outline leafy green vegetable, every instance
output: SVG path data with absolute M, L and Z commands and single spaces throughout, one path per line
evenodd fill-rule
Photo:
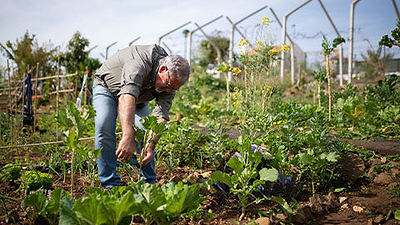
M 232 175 L 221 171 L 215 171 L 211 174 L 210 179 L 223 183 L 229 186 L 229 191 L 234 195 L 238 196 L 239 200 L 239 204 L 242 209 L 242 214 L 239 218 L 243 217 L 245 209 L 251 204 L 250 199 L 251 194 L 257 189 L 259 185 L 263 184 L 268 181 L 275 181 L 278 177 L 278 171 L 274 168 L 264 168 L 258 171 L 256 167 L 260 164 L 263 157 L 259 151 L 252 152 L 250 141 L 243 136 L 239 136 L 239 143 L 241 143 L 240 152 L 235 153 L 234 157 L 231 157 L 227 164 L 232 170 Z
M 52 182 L 52 177 L 50 174 L 41 172 L 39 171 L 33 170 L 31 171 L 25 171 L 25 172 L 22 177 L 21 175 L 21 179 L 22 185 L 21 183 L 21 188 L 28 189 L 28 191 L 34 191 L 39 189 L 40 188 L 46 189 L 48 190 L 52 188 L 53 180 Z
M 63 198 L 69 198 L 69 193 L 66 191 L 62 189 L 57 188 L 51 192 L 51 198 L 50 200 L 46 200 L 46 196 L 43 192 L 37 191 L 28 195 L 24 200 L 24 204 L 27 206 L 31 206 L 32 207 L 37 211 L 39 215 L 41 215 L 46 219 L 49 224 L 57 224 L 59 212 L 60 212 L 60 207 L 61 203 L 60 203 Z
M 17 181 L 21 176 L 21 167 L 17 165 L 11 164 L 6 164 L 1 170 L 3 174 L 0 178 L 1 181 Z
M 92 187 L 87 189 L 88 194 L 76 200 L 72 207 L 70 207 L 70 202 L 66 202 L 62 209 L 62 214 L 60 217 L 66 225 L 68 221 L 75 221 L 73 224 L 77 221 L 83 221 L 89 224 L 130 224 L 130 219 L 132 215 L 137 215 L 143 217 L 148 225 L 154 222 L 158 224 L 169 224 L 178 220 L 181 215 L 197 209 L 200 205 L 202 198 L 199 193 L 199 185 L 188 186 L 180 182 L 176 185 L 173 183 L 169 183 L 161 187 L 151 184 L 147 184 L 142 181 L 138 183 L 132 183 L 128 186 L 120 187 L 116 187 L 111 190 L 104 190 Z

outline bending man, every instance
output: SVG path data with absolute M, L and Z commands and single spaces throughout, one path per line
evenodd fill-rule
M 120 177 L 116 172 L 117 158 L 125 162 L 130 162 L 134 156 L 134 152 L 137 151 L 135 141 L 135 132 L 133 126 L 135 122 L 135 114 L 141 117 L 150 115 L 148 102 L 155 99 L 155 107 L 151 114 L 157 117 L 159 122 L 166 123 L 169 119 L 169 110 L 175 95 L 175 91 L 188 81 L 190 70 L 187 60 L 178 55 L 169 56 L 163 48 L 157 45 L 144 45 L 142 46 L 131 46 L 121 50 L 105 61 L 95 74 L 93 89 L 93 105 L 96 112 L 95 121 L 95 149 L 101 149 L 101 155 L 97 160 L 100 182 L 103 187 L 109 188 L 120 185 Z M 141 177 L 148 183 L 155 183 L 156 179 L 154 168 L 154 149 L 159 137 L 157 137 L 145 143 L 143 163 Z M 117 115 L 121 124 L 122 136 L 117 148 L 115 131 Z

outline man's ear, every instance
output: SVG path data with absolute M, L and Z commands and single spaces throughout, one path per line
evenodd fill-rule
M 165 73 L 167 71 L 167 67 L 165 65 L 161 65 L 159 68 L 158 72 L 161 73 Z

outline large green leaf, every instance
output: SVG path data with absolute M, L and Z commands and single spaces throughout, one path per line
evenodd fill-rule
M 395 219 L 399 221 L 400 221 L 400 210 L 396 210 L 394 214 L 395 215 Z
M 71 195 L 66 190 L 59 188 L 55 189 L 51 192 L 51 200 L 49 200 L 47 205 L 46 207 L 46 211 L 57 215 L 59 214 L 60 204 L 61 199 L 65 197 L 69 197 Z
M 264 168 L 259 171 L 260 176 L 260 180 L 268 181 L 272 181 L 272 182 L 278 179 L 278 174 L 279 174 L 277 170 L 274 168 L 269 169 L 265 168 Z
M 147 117 L 143 117 L 141 120 L 142 125 L 148 130 L 152 130 L 154 133 L 154 135 L 159 135 L 163 133 L 167 130 L 166 124 L 157 122 L 157 118 L 153 116 L 145 116 Z
M 236 173 L 241 173 L 243 170 L 244 166 L 242 162 L 237 158 L 236 157 L 232 157 L 227 163 L 227 167 L 228 166 L 233 169 Z
M 123 224 L 130 224 L 130 221 L 123 220 L 127 217 L 137 213 L 139 210 L 134 200 L 132 192 L 127 192 L 120 198 L 115 198 L 114 195 L 110 196 L 106 196 L 103 200 L 102 204 L 99 205 L 97 223 L 100 224 L 108 224 L 112 225 Z
M 61 199 L 60 204 L 60 210 L 59 225 L 78 225 L 82 224 L 81 220 L 79 220 L 76 214 L 72 209 L 73 205 L 75 201 L 74 199 L 66 197 L 65 197 Z
M 321 159 L 325 159 L 330 162 L 336 162 L 339 156 L 336 152 L 330 152 L 328 153 L 322 153 L 321 155 Z
M 233 184 L 230 176 L 227 174 L 220 171 L 214 171 L 210 176 L 210 177 L 212 180 L 216 180 L 222 183 L 224 183 L 228 185 L 228 186 L 232 188 L 233 186 Z
M 72 210 L 76 213 L 77 217 L 85 221 L 90 224 L 94 225 L 97 224 L 98 212 L 98 208 L 101 203 L 102 205 L 102 200 L 98 194 L 94 193 L 92 194 L 86 195 L 76 200 L 72 208 Z
M 164 195 L 160 194 L 162 191 L 161 187 L 154 185 L 145 183 L 139 187 L 143 188 L 141 190 L 142 194 L 148 205 L 151 212 L 154 213 L 160 210 L 164 210 L 166 206 L 166 200 Z
M 293 210 L 292 209 L 285 199 L 281 197 L 272 196 L 271 199 L 272 200 L 278 203 L 287 213 L 292 214 L 293 214 Z
M 39 191 L 35 191 L 37 192 L 32 193 L 25 197 L 24 202 L 25 205 L 27 206 L 31 206 L 35 209 L 40 213 L 44 212 L 45 210 L 46 202 L 46 198 L 45 194 Z

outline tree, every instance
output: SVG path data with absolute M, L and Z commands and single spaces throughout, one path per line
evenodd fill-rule
M 217 58 L 218 54 L 215 48 L 211 42 L 207 40 L 203 40 L 200 44 L 200 60 L 199 64 L 202 66 L 206 66 L 210 64 L 217 65 Z M 214 35 L 209 37 L 213 43 L 215 43 L 216 47 L 220 50 L 221 56 L 221 61 L 227 61 L 227 59 L 229 52 L 229 39 L 219 36 L 219 34 Z
M 386 46 L 390 48 L 393 46 L 397 46 L 400 47 L 400 20 L 398 20 L 397 23 L 397 28 L 391 31 L 391 34 L 392 38 L 387 35 L 382 36 L 381 40 L 379 41 L 379 45 L 382 46 Z
M 386 54 L 382 57 L 382 47 L 379 47 L 377 51 L 371 48 L 372 49 L 367 50 L 367 55 L 361 54 L 361 55 L 364 60 L 362 64 L 365 70 L 367 79 L 368 78 L 372 78 L 380 76 L 384 76 L 385 72 L 385 70 L 387 67 L 391 58 L 393 57 L 393 54 Z
M 81 35 L 79 31 L 77 31 L 69 41 L 68 44 L 67 48 L 67 52 L 63 53 L 60 57 L 61 64 L 65 67 L 68 73 L 73 73 L 77 71 L 84 71 L 86 68 L 85 61 L 88 57 L 89 52 L 85 51 L 84 49 L 89 46 L 89 40 L 85 38 Z
M 58 49 L 58 47 L 53 47 L 53 45 L 49 42 L 40 46 L 34 35 L 30 35 L 27 30 L 23 37 L 20 39 L 17 38 L 15 43 L 10 42 L 12 41 L 7 41 L 5 45 L 1 44 L 0 45 L 2 51 L 7 58 L 13 61 L 17 66 L 17 75 L 20 79 L 28 70 L 33 68 L 39 63 L 40 68 L 38 76 L 41 77 L 54 73 L 55 64 L 53 60 L 52 60 Z

